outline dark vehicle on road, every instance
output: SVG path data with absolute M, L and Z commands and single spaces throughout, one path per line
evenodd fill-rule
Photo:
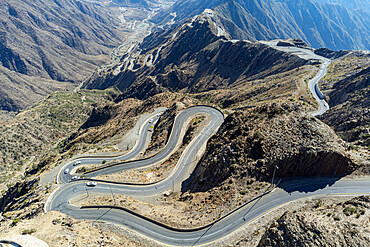
M 315 91 L 318 96 L 322 101 L 323 99 L 324 101 L 325 97 L 321 92 L 318 86 L 318 84 L 315 84 Z

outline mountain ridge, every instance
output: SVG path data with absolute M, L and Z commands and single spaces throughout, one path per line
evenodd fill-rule
M 193 93 L 206 91 L 231 86 L 240 82 L 259 78 L 286 71 L 306 64 L 309 62 L 292 55 L 279 51 L 258 42 L 236 41 L 226 39 L 229 34 L 220 31 L 216 23 L 206 16 L 200 16 L 187 22 L 180 27 L 166 31 L 155 33 L 145 39 L 139 47 L 121 58 L 121 62 L 104 72 L 96 72 L 84 82 L 83 87 L 89 89 L 96 88 L 103 89 L 114 85 L 123 92 L 121 99 L 132 97 L 143 99 L 158 93 L 168 91 L 177 91 Z
M 108 62 L 111 49 L 121 43 L 122 36 L 119 21 L 101 6 L 97 4 L 85 3 L 78 0 L 69 1 L 65 0 L 54 1 L 50 0 L 26 0 L 21 2 L 13 0 L 5 0 L 0 3 L 0 78 L 3 86 L 0 90 L 0 109 L 19 111 L 30 105 L 55 90 L 71 90 L 74 83 L 79 83 L 97 67 Z
M 370 49 L 370 42 L 369 38 L 370 34 L 370 21 L 369 14 L 365 12 L 350 9 L 338 4 L 320 3 L 313 0 L 290 0 L 286 1 L 268 0 L 255 0 L 251 1 L 241 0 L 225 0 L 194 2 L 190 0 L 179 0 L 170 8 L 157 14 L 153 17 L 153 21 L 164 25 L 170 21 L 171 17 L 170 13 L 176 13 L 174 20 L 177 25 L 191 16 L 200 14 L 206 9 L 213 9 L 215 18 L 219 20 L 235 39 L 262 40 L 269 40 L 279 38 L 299 38 L 304 40 L 311 46 L 315 48 L 326 47 L 333 50 L 348 49 Z

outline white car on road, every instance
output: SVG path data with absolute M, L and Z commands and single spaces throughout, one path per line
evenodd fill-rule
M 81 161 L 75 161 L 77 162 L 73 163 L 73 166 L 77 166 L 77 165 L 81 164 Z
M 95 187 L 97 184 L 97 182 L 95 181 L 90 181 L 86 183 L 86 186 L 91 187 Z

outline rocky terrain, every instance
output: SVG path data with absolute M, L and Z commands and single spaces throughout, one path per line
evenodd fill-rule
M 115 4 L 119 6 L 132 7 L 141 7 L 150 8 L 157 7 L 159 6 L 161 2 L 172 2 L 175 0 L 165 0 L 167 1 L 161 0 L 112 0 L 111 3 L 111 4 Z
M 92 91 L 82 91 L 79 93 L 64 92 L 55 93 L 45 98 L 33 107 L 22 111 L 12 119 L 0 122 L 0 142 L 1 146 L 0 155 L 0 190 L 6 188 L 6 184 L 14 183 L 28 174 L 33 174 L 56 161 L 55 152 L 59 151 L 61 141 L 79 128 L 90 116 L 95 104 L 107 104 L 118 91 L 113 90 L 101 91 L 94 90 Z
M 348 145 L 335 135 L 334 131 L 317 119 L 306 114 L 297 105 L 285 103 L 279 104 L 266 105 L 247 111 L 237 111 L 227 117 L 216 135 L 209 140 L 206 151 L 190 179 L 188 188 L 182 188 L 192 191 L 205 191 L 229 182 L 245 183 L 252 178 L 262 182 L 271 180 L 275 165 L 279 168 L 275 174 L 279 177 L 348 175 L 360 166 L 368 166 L 366 159 L 358 160 L 347 151 Z
M 268 15 L 280 21 L 272 24 L 264 13 L 276 13 L 269 6 L 287 6 L 298 11 L 297 3 L 307 8 L 307 15 L 333 10 L 333 4 L 320 5 L 307 0 L 279 2 L 275 1 L 226 1 L 211 1 L 217 13 L 210 11 L 171 29 L 153 33 L 138 45 L 128 42 L 112 52 L 113 63 L 98 69 L 84 83 L 81 91 L 54 93 L 33 106 L 16 115 L 10 114 L 0 122 L 0 180 L 0 238 L 16 234 L 31 234 L 44 240 L 51 245 L 72 246 L 154 246 L 158 245 L 127 230 L 109 225 L 74 220 L 60 213 L 52 212 L 43 215 L 42 210 L 46 199 L 56 187 L 53 178 L 58 166 L 75 155 L 98 153 L 114 154 L 127 152 L 119 144 L 142 114 L 151 112 L 158 107 L 168 108 L 155 125 L 152 140 L 144 156 L 152 155 L 161 150 L 168 139 L 175 115 L 180 110 L 196 104 L 204 104 L 217 107 L 225 113 L 226 119 L 218 131 L 208 142 L 204 153 L 192 164 L 195 168 L 189 178 L 163 194 L 148 198 L 135 198 L 122 195 L 103 195 L 91 193 L 86 200 L 76 199 L 75 204 L 117 204 L 173 227 L 189 228 L 207 225 L 270 189 L 272 174 L 276 171 L 276 177 L 369 175 L 368 93 L 369 58 L 367 53 L 318 49 L 316 53 L 334 59 L 326 77 L 320 85 L 327 95 L 331 110 L 320 118 L 310 116 L 317 105 L 307 88 L 307 83 L 318 71 L 317 61 L 306 60 L 275 49 L 259 42 L 232 40 L 233 34 L 248 22 L 228 23 L 226 18 L 230 9 L 234 10 L 232 18 L 240 17 L 241 8 L 255 6 L 256 18 L 267 20 L 265 24 L 254 22 L 242 30 L 259 28 L 261 36 L 272 34 L 271 28 L 287 35 L 288 30 L 279 25 L 287 19 Z M 361 197 L 345 201 L 341 199 L 334 203 L 309 198 L 293 203 L 268 214 L 268 219 L 259 219 L 241 231 L 243 236 L 227 241 L 234 246 L 294 246 L 298 243 L 303 246 L 337 243 L 342 246 L 362 245 L 368 242 L 368 221 L 369 197 Z M 86 68 L 100 64 L 111 47 L 120 37 L 116 35 L 115 18 L 99 10 L 104 6 L 133 4 L 144 5 L 150 1 L 93 1 L 94 4 L 77 1 L 51 2 L 52 6 L 64 13 L 63 6 L 67 7 L 87 24 L 71 23 L 66 26 L 49 23 L 60 22 L 58 13 L 49 14 L 42 3 L 36 4 L 28 2 L 30 11 L 7 0 L 10 4 L 4 6 L 10 28 L 16 23 L 44 25 L 46 29 L 35 29 L 37 35 L 26 38 L 40 41 L 37 47 L 47 43 L 42 39 L 50 37 L 46 27 L 52 26 L 57 39 L 57 49 L 43 51 L 47 58 L 61 47 L 69 47 L 67 55 L 77 54 L 74 59 L 85 58 Z M 34 82 L 47 87 L 23 83 L 40 97 L 54 90 L 72 88 L 75 73 L 85 74 L 89 69 L 78 71 L 78 65 L 72 66 L 69 74 L 58 61 L 55 73 L 46 65 L 34 63 L 34 70 L 26 56 L 38 58 L 32 50 L 23 53 L 14 47 L 10 36 L 0 33 L 1 63 L 5 72 L 14 74 L 5 78 L 15 83 L 22 78 L 44 78 Z M 191 120 L 182 143 L 177 151 L 162 164 L 148 168 L 101 177 L 118 181 L 153 182 L 170 175 L 184 148 L 206 123 L 207 118 L 196 118 Z M 2 109 L 16 111 L 27 105 L 27 98 L 10 91 L 0 102 Z M 285 46 L 298 46 L 310 49 L 302 40 L 292 39 L 279 43 Z M 150 29 L 146 18 L 138 26 L 143 29 L 133 35 L 137 40 Z M 347 13 L 352 21 L 353 13 L 336 4 L 335 11 L 330 12 L 334 20 L 338 13 Z M 168 15 L 173 22 L 186 16 L 179 12 Z M 32 17 L 32 8 L 39 8 L 46 14 Z M 125 20 L 126 28 L 135 28 L 136 23 Z M 328 24 L 334 36 L 343 34 Z M 355 42 L 345 35 L 344 43 Z M 320 30 L 315 37 L 320 40 L 320 34 L 329 30 Z M 302 14 L 302 21 L 313 20 Z M 192 4 L 210 4 L 210 0 Z M 152 6 L 139 15 L 145 16 Z M 99 30 L 114 30 L 108 34 Z M 90 63 L 89 58 L 100 58 Z M 69 28 L 76 24 L 80 29 Z M 220 241 L 217 245 L 227 245 Z
M 326 90 L 329 101 L 330 109 L 326 114 L 321 117 L 322 121 L 334 127 L 334 129 L 343 139 L 356 145 L 360 145 L 368 149 L 370 145 L 370 120 L 369 115 L 370 101 L 369 97 L 370 91 L 370 69 L 369 54 L 353 53 L 333 61 L 327 75 L 321 83 L 321 87 Z
M 191 0 L 179 0 L 172 7 L 159 13 L 153 17 L 153 21 L 160 24 L 167 23 L 172 19 L 175 25 L 179 25 L 187 19 L 200 14 L 207 9 L 213 9 L 213 17 L 223 29 L 230 33 L 234 39 L 260 40 L 270 40 L 278 38 L 298 38 L 302 39 L 314 48 L 326 47 L 333 50 L 348 49 L 369 49 L 370 45 L 369 34 L 369 4 L 365 1 L 357 1 L 335 0 L 331 1 L 327 0 L 291 0 L 287 1 L 269 0 L 208 0 L 195 2 Z M 335 3 L 337 2 L 343 3 L 343 5 Z M 170 14 L 175 12 L 175 16 Z
M 100 143 L 104 143 L 111 138 L 115 139 L 115 143 L 106 142 L 110 144 L 104 144 L 103 147 L 108 145 L 110 146 L 116 144 L 120 141 L 120 138 L 114 138 L 118 136 L 121 137 L 133 127 L 135 122 L 140 115 L 147 112 L 151 112 L 158 107 L 170 107 L 174 102 L 179 101 L 179 102 L 183 101 L 185 97 L 181 94 L 169 93 L 164 93 L 153 96 L 144 101 L 133 99 L 128 99 L 115 103 L 107 105 L 102 104 L 95 107 L 90 116 L 82 126 L 74 133 L 67 138 L 61 145 L 63 152 L 74 152 L 77 150 L 81 150 L 94 149 L 94 145 Z
M 343 50 L 337 51 L 333 51 L 327 48 L 319 48 L 314 51 L 314 53 L 320 56 L 322 56 L 331 59 L 336 59 L 346 55 L 352 52 L 350 51 Z
M 308 206 L 295 211 L 288 211 L 271 224 L 269 228 L 262 237 L 258 246 L 326 246 L 330 245 L 341 246 L 367 246 L 370 240 L 370 227 L 368 219 L 369 218 L 370 200 L 369 196 L 362 196 L 343 202 L 335 204 L 328 204 L 317 198 L 315 206 Z
M 329 3 L 333 3 L 340 4 L 350 9 L 363 11 L 370 12 L 370 4 L 368 1 L 364 0 L 317 0 L 318 2 Z
M 168 159 L 161 163 L 161 164 L 149 167 L 145 167 L 141 169 L 127 170 L 112 174 L 98 176 L 97 179 L 120 182 L 137 183 L 143 184 L 157 182 L 166 178 L 170 175 L 180 158 L 183 152 L 192 140 L 203 130 L 205 125 L 208 124 L 208 119 L 203 116 L 198 116 L 191 120 L 188 126 L 181 143 L 180 144 L 178 149 L 170 155 Z M 154 153 L 155 154 L 167 143 L 161 142 L 162 145 L 157 145 L 150 147 L 151 153 L 147 151 L 150 149 L 148 148 L 144 156 L 149 157 Z M 157 144 L 153 139 L 151 143 Z M 162 133 L 157 130 L 158 134 Z
M 1 109 L 16 111 L 31 105 L 39 100 L 44 96 L 60 89 L 72 89 L 71 83 L 79 83 L 97 67 L 109 61 L 109 54 L 112 48 L 120 44 L 123 36 L 119 31 L 120 27 L 119 19 L 98 5 L 79 1 L 68 1 L 64 0 L 58 1 L 21 1 L 7 0 L 0 3 L 0 76 L 3 87 L 0 90 L 0 105 Z
M 217 89 L 225 89 L 244 82 L 265 78 L 269 76 L 288 71 L 310 63 L 296 56 L 287 54 L 260 43 L 243 42 L 233 42 L 218 34 L 218 26 L 206 16 L 202 16 L 193 21 L 190 21 L 179 28 L 154 34 L 145 39 L 139 48 L 122 57 L 121 62 L 114 67 L 102 72 L 97 72 L 84 82 L 83 87 L 88 89 L 97 88 L 104 89 L 111 86 L 115 86 L 123 92 L 121 99 L 132 97 L 143 99 L 159 93 L 168 91 L 196 93 Z
M 19 236 L 30 235 L 43 240 L 50 246 L 59 246 L 63 247 L 74 246 L 98 246 L 121 247 L 143 247 L 149 244 L 152 246 L 159 246 L 153 243 L 145 243 L 141 240 L 131 238 L 130 240 L 124 235 L 128 234 L 113 226 L 111 227 L 97 223 L 94 227 L 90 222 L 84 221 L 78 221 L 59 212 L 48 212 L 47 214 L 34 218 L 18 222 L 15 226 L 11 227 L 6 226 L 3 221 L 3 227 L 0 228 L 0 239 L 6 239 Z

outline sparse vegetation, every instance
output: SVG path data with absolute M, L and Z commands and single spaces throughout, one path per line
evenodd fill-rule
M 346 216 L 349 216 L 355 213 L 356 211 L 357 210 L 353 207 L 349 206 L 347 206 L 343 211 Z
M 112 100 L 118 92 L 112 88 L 104 91 L 97 90 L 87 91 L 81 91 L 81 93 L 63 92 L 58 92 L 51 95 L 41 101 L 32 108 L 22 111 L 15 117 L 11 123 L 0 126 L 0 143 L 1 147 L 0 154 L 0 182 L 4 183 L 6 180 L 15 181 L 21 177 L 23 168 L 34 172 L 51 163 L 57 157 L 52 153 L 57 151 L 61 144 L 55 146 L 58 140 L 69 135 L 78 129 L 91 113 L 94 104 L 98 102 L 106 104 Z M 42 155 L 45 150 L 49 150 L 50 155 Z
M 29 235 L 35 233 L 37 230 L 33 228 L 29 229 L 25 229 L 22 231 L 22 235 Z

